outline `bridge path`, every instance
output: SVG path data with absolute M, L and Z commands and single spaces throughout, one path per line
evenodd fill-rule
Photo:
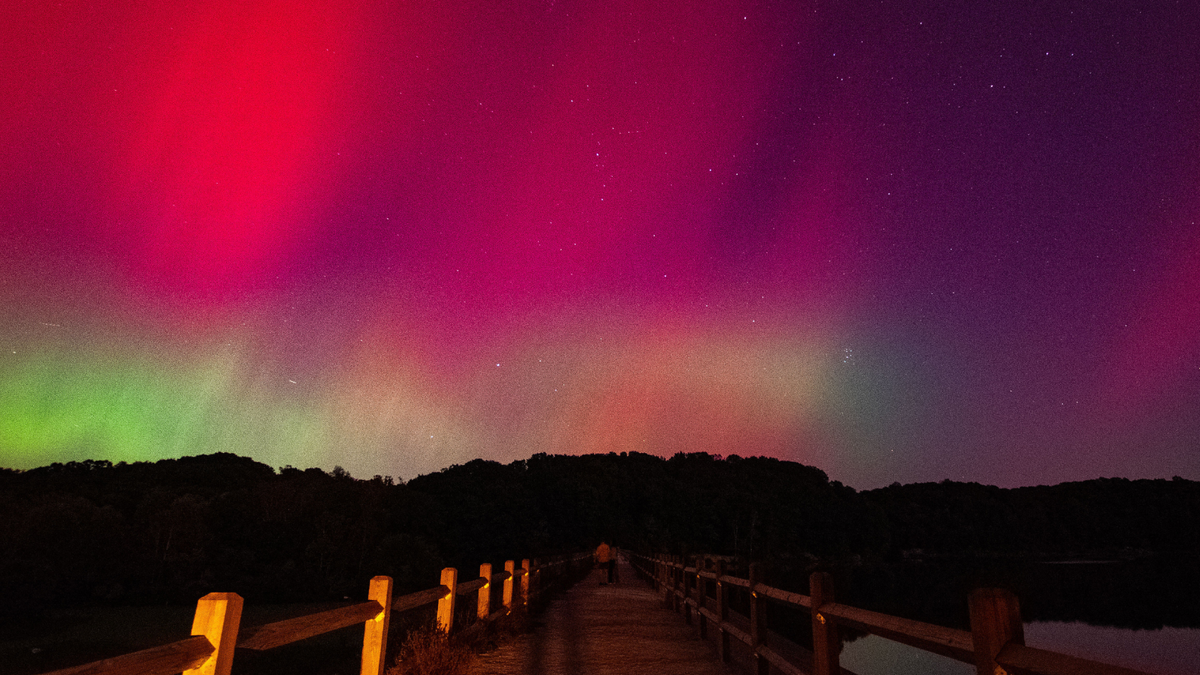
M 665 608 L 659 595 L 637 577 L 632 567 L 623 560 L 619 563 L 619 585 L 600 585 L 598 570 L 558 597 L 546 610 L 535 631 L 476 658 L 467 672 L 471 675 L 731 675 L 738 672 L 720 663 L 713 647 L 701 640 L 695 628 L 684 623 L 680 616 Z

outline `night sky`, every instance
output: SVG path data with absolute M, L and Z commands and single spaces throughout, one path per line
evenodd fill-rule
M 1200 478 L 1200 2 L 648 2 L 644 0 L 275 1 L 173 0 L 158 2 L 7 2 L 0 14 L 0 466 L 26 468 L 86 458 L 139 461 L 227 450 L 277 466 L 342 466 L 355 476 L 415 476 L 478 457 L 507 462 L 537 453 L 637 452 L 767 455 L 815 465 L 855 489 L 946 478 L 1012 486 L 1098 478 Z

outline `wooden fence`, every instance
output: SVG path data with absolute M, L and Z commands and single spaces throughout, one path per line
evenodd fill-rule
M 235 648 L 263 651 L 357 624 L 365 624 L 360 675 L 383 675 L 390 619 L 392 612 L 402 612 L 437 603 L 436 626 L 447 634 L 455 630 L 456 598 L 461 595 L 476 594 L 476 625 L 499 618 L 524 607 L 552 577 L 569 576 L 580 563 L 591 560 L 591 554 L 559 557 L 533 566 L 527 558 L 517 567 L 515 561 L 507 561 L 503 572 L 493 573 L 491 564 L 480 565 L 480 577 L 459 584 L 457 569 L 442 569 L 440 585 L 396 598 L 392 598 L 392 578 L 379 575 L 371 580 L 367 602 L 239 630 L 243 599 L 237 593 L 211 593 L 199 599 L 194 617 L 191 637 L 180 641 L 79 666 L 53 671 L 44 675 L 179 675 L 230 675 Z M 492 608 L 493 584 L 503 584 L 500 606 Z
M 757 674 L 767 675 L 772 667 L 790 675 L 852 675 L 838 664 L 842 645 L 837 626 L 853 628 L 976 666 L 978 675 L 1148 675 L 1147 673 L 1024 645 L 1023 625 L 1016 596 L 1000 589 L 977 589 L 968 597 L 971 631 L 963 631 L 861 609 L 835 602 L 832 578 L 825 572 L 810 575 L 810 596 L 789 592 L 761 583 L 761 566 L 751 563 L 747 579 L 725 574 L 725 560 L 698 558 L 692 567 L 676 556 L 650 557 L 628 554 L 640 572 L 648 577 L 690 625 L 696 617 L 701 636 L 707 639 L 710 625 L 718 631 L 717 644 L 722 660 L 729 661 L 731 638 L 747 645 Z M 765 613 L 768 601 L 798 608 L 811 613 L 813 648 L 810 652 L 768 630 Z M 740 615 L 729 610 L 729 593 L 735 587 L 749 594 L 749 617 Z

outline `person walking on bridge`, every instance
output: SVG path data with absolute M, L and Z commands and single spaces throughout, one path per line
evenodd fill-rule
M 596 562 L 602 573 L 602 577 L 600 584 L 604 585 L 609 583 L 613 583 L 613 579 L 615 563 L 611 549 L 606 542 L 602 541 L 596 550 L 595 555 Z

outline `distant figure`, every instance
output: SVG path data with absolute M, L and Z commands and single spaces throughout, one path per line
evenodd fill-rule
M 614 573 L 615 561 L 610 548 L 607 543 L 602 541 L 596 550 L 595 557 L 597 563 L 603 574 L 600 583 L 602 585 L 614 582 Z

